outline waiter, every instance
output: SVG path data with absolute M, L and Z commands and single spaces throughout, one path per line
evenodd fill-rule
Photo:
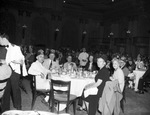
M 14 108 L 18 109 L 16 110 L 21 110 L 22 105 L 21 102 L 21 92 L 19 87 L 19 83 L 21 71 L 21 65 L 22 67 L 22 71 L 23 69 L 22 73 L 24 77 L 25 75 L 26 77 L 27 73 L 24 61 L 25 58 L 24 57 L 19 46 L 12 44 L 9 42 L 9 37 L 6 35 L 5 34 L 2 38 L 1 43 L 2 46 L 8 46 L 7 50 L 6 59 L 6 64 L 10 66 L 12 70 L 12 73 L 9 80 L 8 80 L 7 84 L 3 98 L 2 108 L 2 112 L 10 109 L 10 95 L 12 98 L 12 100 Z

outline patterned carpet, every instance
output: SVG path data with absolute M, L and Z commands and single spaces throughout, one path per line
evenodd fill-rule
M 148 89 L 148 92 L 144 94 L 139 94 L 135 93 L 132 89 L 128 89 L 127 87 L 125 95 L 126 97 L 126 101 L 124 105 L 124 115 L 150 115 L 150 89 Z M 22 93 L 22 110 L 30 110 L 31 108 L 32 93 L 31 92 L 29 80 L 25 79 L 23 81 L 23 85 L 24 85 L 27 91 L 27 95 L 24 91 L 20 92 Z M 41 111 L 50 111 L 49 108 L 42 103 L 41 102 L 41 97 L 38 97 L 36 101 L 34 106 L 34 110 Z M 88 114 L 84 111 L 78 111 L 77 110 L 76 115 L 86 115 Z M 72 115 L 73 115 L 72 108 L 72 107 L 71 105 L 69 112 Z M 96 115 L 100 115 L 99 111 L 98 113 L 97 111 Z M 12 105 L 12 102 L 11 105 L 11 109 L 14 109 Z M 60 113 L 64 113 L 64 111 L 63 111 Z

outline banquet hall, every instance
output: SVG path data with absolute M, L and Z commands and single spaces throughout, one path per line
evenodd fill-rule
M 109 71 L 112 77 L 115 70 L 111 61 L 115 58 L 119 60 L 121 64 L 125 63 L 121 69 L 124 73 L 124 91 L 121 93 L 123 101 L 123 105 L 120 109 L 124 115 L 150 115 L 149 105 L 150 106 L 150 76 L 149 72 L 150 62 L 150 0 L 0 0 L 0 38 L 5 38 L 5 35 L 9 36 L 9 42 L 20 47 L 21 50 L 24 57 L 24 62 L 26 66 L 26 72 L 37 59 L 37 52 L 44 55 L 44 60 L 50 61 L 51 65 L 47 61 L 46 64 L 49 64 L 47 68 L 51 71 L 49 79 L 55 78 L 61 80 L 68 79 L 68 74 L 71 84 L 70 93 L 76 95 L 77 99 L 80 98 L 85 89 L 85 86 L 93 82 L 99 70 L 97 66 L 97 58 L 103 54 L 107 55 L 106 67 Z M 43 114 L 38 112 L 43 111 L 52 113 L 51 108 L 42 103 L 42 97 L 38 96 L 34 104 L 33 108 L 31 107 L 33 99 L 33 77 L 36 77 L 28 74 L 28 75 L 20 77 L 20 81 L 21 101 L 22 105 L 21 111 L 37 112 L 36 114 Z M 68 69 L 64 70 L 64 63 L 68 61 L 66 60 L 69 55 L 71 58 L 70 62 L 75 64 L 75 69 Z M 88 115 L 88 110 L 79 110 L 79 105 L 76 103 L 76 115 Z M 92 71 L 89 59 L 92 55 L 95 68 Z M 70 106 L 68 114 L 72 115 L 75 114 L 72 105 Z M 79 59 L 79 54 L 87 52 L 85 59 Z M 10 110 L 16 110 L 17 111 L 13 104 L 12 99 L 10 102 Z M 8 49 L 8 46 L 3 46 L 0 39 L 0 47 Z M 0 67 L 4 64 L 3 59 L 0 59 Z M 81 60 L 86 61 L 86 65 L 81 65 Z M 96 115 L 105 115 L 97 110 Z M 3 97 L 0 97 L 0 106 L 3 101 Z M 57 70 L 52 64 L 53 63 L 57 64 Z M 59 113 L 62 114 L 66 112 L 63 110 Z M 57 77 L 52 75 L 57 72 Z M 66 68 L 71 68 L 68 64 Z M 55 69 L 51 69 L 52 65 Z M 56 110 L 53 114 L 57 114 Z M 126 70 L 124 71 L 125 66 Z M 1 78 L 0 83 L 1 85 Z

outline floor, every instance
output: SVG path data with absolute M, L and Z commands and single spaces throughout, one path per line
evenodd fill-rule
M 149 88 L 147 93 L 143 94 L 139 94 L 135 93 L 132 89 L 128 89 L 127 87 L 126 92 L 126 101 L 124 107 L 124 115 L 150 115 L 150 88 Z M 22 110 L 30 110 L 31 106 L 32 95 L 29 83 L 29 80 L 25 79 L 24 78 L 23 82 L 22 82 L 25 87 L 27 91 L 27 95 L 24 91 L 21 91 L 22 95 Z M 41 97 L 38 97 L 36 101 L 34 106 L 34 110 L 45 111 L 50 111 L 49 108 L 42 103 L 41 102 Z M 84 111 L 78 111 L 77 110 L 76 115 L 86 115 L 88 114 Z M 72 115 L 73 115 L 72 108 L 71 106 L 69 112 Z M 11 105 L 11 109 L 14 109 L 12 105 L 12 102 Z M 96 115 L 100 115 L 97 111 Z M 63 110 L 62 113 L 64 112 Z

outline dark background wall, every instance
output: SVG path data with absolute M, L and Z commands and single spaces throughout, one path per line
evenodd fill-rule
M 5 0 L 0 4 L 3 4 L 0 10 L 0 33 L 7 33 L 10 37 L 10 41 L 19 44 L 27 45 L 31 44 L 34 45 L 38 45 L 42 47 L 55 48 L 66 47 L 70 47 L 74 49 L 79 49 L 85 47 L 88 49 L 99 49 L 103 51 L 107 51 L 110 50 L 114 52 L 118 52 L 123 51 L 135 57 L 139 53 L 146 54 L 150 54 L 150 18 L 148 6 L 143 5 L 135 0 L 131 1 L 128 0 L 114 4 L 116 5 L 113 9 L 102 12 L 97 12 L 90 10 L 84 10 L 79 8 L 79 7 L 66 4 L 61 0 L 34 0 L 30 1 L 26 0 Z

